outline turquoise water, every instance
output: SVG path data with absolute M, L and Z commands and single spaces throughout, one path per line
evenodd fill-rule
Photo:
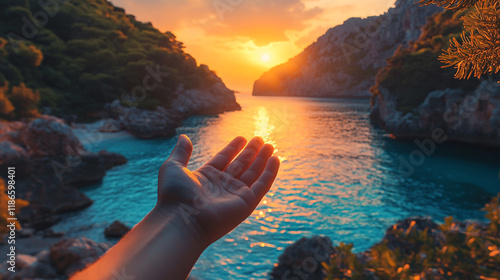
M 191 117 L 177 131 L 191 137 L 195 147 L 189 168 L 197 168 L 235 136 L 242 135 L 249 138 L 257 134 L 275 146 L 282 163 L 279 175 L 272 189 L 258 208 L 245 222 L 206 250 L 197 263 L 192 275 L 199 279 L 264 279 L 284 249 L 302 236 L 327 235 L 335 242 L 352 242 L 356 251 L 363 251 L 380 240 L 386 228 L 399 219 L 411 216 L 428 216 L 440 222 L 450 214 L 459 219 L 483 219 L 482 207 L 496 193 L 500 192 L 500 151 L 452 143 L 438 144 L 434 152 L 410 174 L 400 172 L 401 157 L 408 159 L 409 155 L 418 148 L 415 143 L 394 141 L 382 131 L 371 126 L 368 118 L 369 102 L 364 100 L 255 97 L 241 94 L 236 97 L 244 109 L 215 116 Z M 85 210 L 71 214 L 55 228 L 72 236 L 85 236 L 104 242 L 103 229 L 107 224 L 117 219 L 131 225 L 137 223 L 155 205 L 157 170 L 174 146 L 176 138 L 166 139 L 138 140 L 123 133 L 98 135 L 79 131 L 93 141 L 85 146 L 92 150 L 104 149 L 124 155 L 128 160 L 127 164 L 110 170 L 102 182 L 82 190 L 96 202 Z

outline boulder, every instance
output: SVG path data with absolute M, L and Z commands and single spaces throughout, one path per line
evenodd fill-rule
M 28 152 L 22 147 L 16 144 L 6 140 L 0 141 L 0 165 L 11 164 L 17 166 L 20 164 L 26 164 L 29 160 L 30 156 Z
M 99 244 L 87 238 L 78 238 L 74 239 L 64 239 L 55 244 L 50 247 L 50 258 L 58 273 L 69 276 L 82 269 L 94 262 L 108 250 L 109 246 L 103 243 Z
M 104 235 L 107 237 L 114 238 L 119 238 L 126 234 L 126 233 L 130 231 L 131 228 L 127 226 L 121 222 L 117 220 L 114 221 L 114 222 L 107 227 L 106 227 L 104 231 Z
M 50 116 L 42 116 L 29 122 L 20 132 L 20 138 L 22 143 L 30 153 L 32 157 L 57 156 L 77 155 L 84 150 L 79 140 L 70 127 L 63 120 Z
M 329 237 L 315 236 L 309 238 L 304 237 L 287 247 L 279 258 L 277 263 L 270 274 L 270 279 L 292 279 L 323 280 L 326 276 L 323 271 L 323 267 L 321 263 L 329 260 L 331 255 L 335 253 L 335 250 Z
M 18 254 L 16 257 L 16 267 L 20 269 L 22 269 L 31 265 L 36 261 L 37 261 L 37 259 L 36 257 L 24 254 Z

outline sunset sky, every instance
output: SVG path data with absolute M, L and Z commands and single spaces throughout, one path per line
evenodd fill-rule
M 199 63 L 207 64 L 222 78 L 229 88 L 243 92 L 250 92 L 254 81 L 265 71 L 273 66 L 284 62 L 296 55 L 332 27 L 351 17 L 362 17 L 381 14 L 394 4 L 394 0 L 363 0 L 354 2 L 350 0 L 112 0 L 115 5 L 125 8 L 127 13 L 135 15 L 138 20 L 152 22 L 154 26 L 162 31 L 171 31 L 186 45 L 186 51 L 196 58 Z

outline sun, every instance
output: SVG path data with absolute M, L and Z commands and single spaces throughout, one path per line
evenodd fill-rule
M 262 55 L 261 58 L 262 61 L 267 62 L 269 61 L 271 57 L 270 56 L 268 53 L 266 53 Z

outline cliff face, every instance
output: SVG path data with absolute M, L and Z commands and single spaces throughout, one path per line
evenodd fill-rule
M 381 126 L 389 133 L 398 138 L 432 138 L 435 142 L 449 140 L 472 143 L 500 146 L 500 88 L 496 82 L 480 81 L 474 78 L 465 80 L 454 79 L 455 68 L 443 68 L 438 57 L 451 39 L 459 37 L 462 32 L 463 27 L 461 19 L 463 12 L 445 11 L 434 15 L 428 19 L 421 36 L 407 48 L 400 48 L 387 61 L 387 65 L 378 72 L 375 85 L 371 88 L 372 96 L 371 120 Z M 491 80 L 499 80 L 497 75 Z
M 426 18 L 442 9 L 435 6 L 420 6 L 412 0 L 398 0 L 395 6 L 382 15 L 365 18 L 352 18 L 347 20 L 343 24 L 330 29 L 314 43 L 307 47 L 303 52 L 286 63 L 275 67 L 262 75 L 254 84 L 253 95 L 313 96 L 350 97 L 370 97 L 369 89 L 374 83 L 375 74 L 379 68 L 384 66 L 387 58 L 391 56 L 400 45 L 406 45 L 420 36 L 422 26 L 426 23 Z

